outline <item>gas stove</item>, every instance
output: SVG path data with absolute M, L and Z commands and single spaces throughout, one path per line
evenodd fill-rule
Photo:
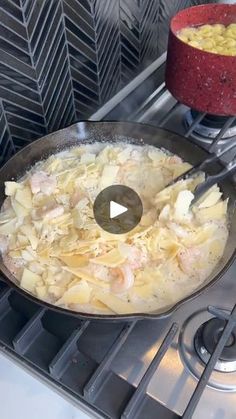
M 236 417 L 236 307 L 236 263 L 235 261 L 219 282 L 197 298 L 179 307 L 171 317 L 159 320 L 144 320 L 127 323 L 116 323 L 85 321 L 46 310 L 29 301 L 0 281 L 0 349 L 8 356 L 45 382 L 88 413 L 92 417 L 134 419 L 162 417 L 162 419 L 187 418 L 201 419 L 205 417 L 215 419 L 232 419 Z M 91 120 L 114 119 L 137 121 L 156 125 L 183 135 L 207 148 L 221 147 L 228 141 L 236 141 L 236 117 L 224 119 L 197 113 L 176 102 L 167 90 L 163 82 L 163 70 L 165 54 L 157 60 L 90 118 Z M 224 156 L 224 161 L 228 161 L 233 155 Z M 140 93 L 146 91 L 146 98 Z
M 236 136 L 236 119 L 223 116 L 219 116 L 206 114 L 202 114 L 193 110 L 187 110 L 185 117 L 185 126 L 189 129 L 196 119 L 200 120 L 190 135 L 201 144 L 203 143 L 211 145 L 212 141 L 219 135 L 221 136 L 221 145 L 227 140 L 229 140 L 235 136 Z M 221 131 L 224 127 L 224 132 Z

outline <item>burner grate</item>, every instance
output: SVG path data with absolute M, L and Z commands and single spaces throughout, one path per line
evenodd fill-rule
M 211 356 L 198 383 L 189 403 L 181 419 L 189 419 L 191 418 L 205 388 L 209 380 L 211 374 L 214 368 L 216 363 L 220 356 L 232 332 L 236 325 L 236 304 L 229 317 L 223 310 L 218 310 L 214 308 L 209 307 L 208 310 L 211 314 L 217 315 L 221 318 L 223 317 L 226 322 L 226 324 L 224 328 L 221 336 L 216 346 L 214 351 Z
M 205 113 L 196 112 L 188 109 L 187 114 L 191 114 L 191 118 L 188 124 L 186 124 L 186 129 L 184 134 L 188 139 L 192 135 L 194 135 L 195 130 L 201 134 L 199 131 L 199 126 L 202 122 L 203 127 L 206 125 L 204 121 L 208 120 L 208 127 L 211 121 L 213 125 L 213 129 L 216 129 L 215 125 L 218 124 L 217 131 L 213 137 L 210 137 L 210 151 L 214 151 L 219 144 L 226 139 L 235 140 L 236 128 L 235 129 L 236 120 L 236 116 L 226 117 L 220 117 L 220 122 L 217 117 L 213 118 Z M 158 125 L 161 127 L 165 127 L 166 124 L 170 118 L 171 118 L 178 108 L 182 106 L 181 102 L 176 102 L 166 115 L 160 120 Z M 231 138 L 225 138 L 225 136 L 230 129 L 232 133 Z
M 122 322 L 103 324 L 100 329 L 99 322 L 84 321 L 76 318 L 47 310 L 32 302 L 11 289 L 2 281 L 0 281 L 0 346 L 3 351 L 20 359 L 22 363 L 61 390 L 64 394 L 69 395 L 78 403 L 104 418 L 135 418 L 140 419 L 144 417 L 155 418 L 157 414 L 166 419 L 176 419 L 180 417 L 150 397 L 146 393 L 147 386 L 161 361 L 171 344 L 178 329 L 176 323 L 171 328 L 137 388 L 127 382 L 112 371 L 111 364 L 114 359 L 135 328 L 137 321 L 128 323 Z M 94 342 L 91 355 L 91 347 L 83 344 L 82 340 Z
M 174 322 L 169 331 L 163 341 L 158 351 L 152 361 L 134 393 L 124 411 L 120 419 L 131 419 L 135 417 L 144 397 L 149 383 L 152 377 L 159 365 L 165 354 L 169 348 L 178 330 L 178 325 Z
M 81 320 L 46 310 L 29 301 L 6 286 L 4 282 L 0 282 L 0 305 L 2 312 L 0 316 L 0 344 L 4 352 L 17 354 L 29 368 L 37 371 L 48 380 L 60 386 L 61 390 L 69 394 L 78 404 L 82 403 L 104 418 L 139 419 L 144 417 L 155 418 L 158 414 L 165 419 L 176 419 L 180 417 L 147 395 L 147 388 L 160 363 L 171 345 L 179 328 L 178 324 L 173 323 L 137 387 L 133 386 L 112 371 L 111 364 L 117 354 L 136 327 L 137 322 L 112 324 L 113 333 L 105 343 L 105 347 L 100 349 L 100 355 L 96 354 L 96 346 L 93 359 L 84 346 L 80 344 L 86 334 L 93 333 L 90 337 L 96 342 L 101 336 L 101 346 L 104 342 L 99 327 L 96 335 L 94 322 Z M 231 314 L 214 307 L 209 307 L 209 312 L 218 317 L 225 320 L 225 327 L 184 413 L 182 419 L 191 418 L 217 361 L 232 331 L 236 325 L 236 305 Z

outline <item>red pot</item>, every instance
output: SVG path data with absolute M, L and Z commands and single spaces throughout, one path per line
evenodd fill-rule
M 176 33 L 183 28 L 190 26 L 196 26 L 204 24 L 211 24 L 220 23 L 226 25 L 232 23 L 236 23 L 236 4 L 207 4 L 184 9 L 172 18 L 170 26 L 166 71 L 166 86 L 175 98 L 184 104 L 198 111 L 219 115 L 236 115 L 236 56 L 227 56 L 206 52 L 193 47 L 185 43 L 178 38 Z

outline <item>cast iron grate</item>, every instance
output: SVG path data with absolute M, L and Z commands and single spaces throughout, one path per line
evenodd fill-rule
M 0 280 L 0 345 L 5 351 L 18 357 L 32 369 L 62 389 L 80 403 L 84 403 L 92 410 L 106 418 L 139 419 L 146 417 L 151 419 L 159 416 L 166 419 L 174 419 L 180 417 L 147 395 L 147 388 L 162 359 L 165 355 L 178 331 L 178 324 L 173 323 L 163 340 L 161 345 L 136 388 L 114 373 L 111 368 L 112 362 L 131 334 L 136 325 L 135 321 L 128 323 L 106 323 L 102 325 L 96 322 L 85 321 L 44 309 L 9 288 L 4 282 Z M 236 324 L 236 305 L 230 316 L 222 310 L 211 307 L 207 310 L 212 314 L 226 320 L 226 325 L 221 337 L 209 361 L 186 409 L 182 417 L 184 419 L 191 418 L 216 362 L 232 330 Z M 89 343 L 94 342 L 92 354 Z
M 152 399 L 145 393 L 152 376 L 168 349 L 178 329 L 178 325 L 174 323 L 165 338 L 160 348 L 136 389 L 124 379 L 115 374 L 110 367 L 113 360 L 132 332 L 136 325 L 135 321 L 128 323 L 100 323 L 80 320 L 74 317 L 61 314 L 42 308 L 11 289 L 2 281 L 0 281 L 0 345 L 5 351 L 18 357 L 30 368 L 71 394 L 79 402 L 84 403 L 103 417 L 110 418 L 140 418 L 147 417 L 151 419 L 155 417 L 157 413 L 168 419 L 174 419 L 178 416 Z M 87 342 L 93 342 L 93 348 Z
M 176 419 L 180 417 L 152 398 L 147 393 L 147 388 L 161 361 L 171 345 L 178 331 L 178 325 L 173 323 L 163 340 L 161 345 L 136 388 L 112 371 L 111 365 L 117 354 L 124 346 L 137 326 L 136 322 L 126 323 L 118 322 L 113 324 L 86 321 L 49 311 L 30 301 L 8 287 L 4 282 L 0 280 L 0 345 L 2 349 L 14 357 L 31 370 L 42 377 L 63 393 L 102 417 L 110 419 L 150 419 L 158 417 L 169 419 Z M 226 320 L 226 326 L 183 415 L 183 419 L 191 418 L 199 400 L 206 386 L 215 364 L 232 330 L 236 324 L 236 305 L 230 315 L 213 307 L 209 308 L 210 313 Z M 156 101 L 160 95 L 160 89 L 157 89 L 135 114 L 136 118 Z M 225 132 L 235 121 L 235 117 L 231 117 L 226 121 L 211 147 L 213 152 Z M 199 114 L 184 135 L 189 137 L 198 123 L 204 118 L 205 114 Z M 158 124 L 163 127 L 171 116 L 181 104 L 177 102 L 166 116 Z
M 232 126 L 234 125 L 236 120 L 236 116 L 233 116 L 226 118 L 224 123 L 223 123 L 222 127 L 217 135 L 212 141 L 211 145 L 209 149 L 210 152 L 215 152 L 216 148 L 219 144 L 227 130 Z M 200 113 L 196 113 L 196 115 L 192 123 L 189 127 L 187 127 L 184 135 L 188 138 L 190 137 L 197 125 L 203 121 L 207 114 L 199 112 Z M 159 127 L 164 127 L 166 123 L 173 114 L 175 111 L 176 113 L 177 108 L 182 105 L 180 102 L 176 102 L 174 106 L 172 108 L 168 113 L 168 114 L 163 117 L 159 123 Z M 234 136 L 233 138 L 232 136 L 231 141 L 235 140 Z

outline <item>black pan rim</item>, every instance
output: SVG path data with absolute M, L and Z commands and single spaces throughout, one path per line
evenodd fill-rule
M 228 270 L 236 258 L 236 247 L 234 252 L 224 266 L 213 279 L 197 290 L 179 301 L 165 311 L 158 313 L 153 312 L 147 313 L 115 314 L 96 314 L 83 312 L 79 312 L 69 309 L 54 305 L 38 298 L 21 288 L 8 278 L 11 277 L 15 278 L 8 270 L 3 263 L 0 257 L 0 270 L 3 275 L 3 281 L 9 286 L 31 301 L 38 305 L 61 314 L 69 315 L 84 320 L 109 321 L 130 321 L 130 322 L 143 319 L 155 320 L 167 318 L 171 315 L 184 304 L 191 301 L 214 286 Z M 46 135 L 25 146 L 12 156 L 0 169 L 0 180 L 1 178 L 1 172 L 6 169 L 9 163 L 16 158 L 22 151 L 32 147 L 32 144 L 39 143 L 52 134 L 54 135 L 59 132 L 82 123 L 85 123 L 91 125 L 104 124 L 106 125 L 111 124 L 133 126 L 144 126 L 177 135 L 182 142 L 188 144 L 188 139 L 185 137 L 175 133 L 173 131 L 157 127 L 151 124 L 128 121 L 106 120 L 99 121 L 81 120 L 74 124 Z M 200 145 L 193 143 L 197 150 L 198 149 L 202 150 L 206 155 L 210 153 Z M 223 168 L 223 163 L 219 163 Z M 229 183 L 233 183 L 230 179 Z
M 54 305 L 43 300 L 41 300 L 27 292 L 22 288 L 18 286 L 8 278 L 4 271 L 8 272 L 3 266 L 2 262 L 0 260 L 0 269 L 4 277 L 3 280 L 9 287 L 14 289 L 26 298 L 38 305 L 61 314 L 69 315 L 78 318 L 82 320 L 111 321 L 118 321 L 116 322 L 128 321 L 145 320 L 143 319 L 152 320 L 163 319 L 168 317 L 172 315 L 176 311 L 184 304 L 193 300 L 203 293 L 209 291 L 222 277 L 228 270 L 234 261 L 236 257 L 236 249 L 233 254 L 222 270 L 208 283 L 198 290 L 183 299 L 179 301 L 173 306 L 165 311 L 158 313 L 142 313 L 120 314 L 97 314 L 82 312 L 77 312 L 73 310 Z

